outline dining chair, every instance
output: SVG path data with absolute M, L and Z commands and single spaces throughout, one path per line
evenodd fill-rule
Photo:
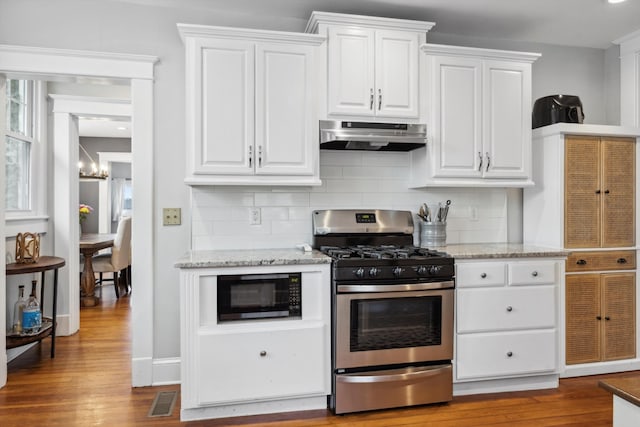
M 95 273 L 99 273 L 98 285 L 101 287 L 104 281 L 109 281 L 112 279 L 103 279 L 103 273 L 113 273 L 113 279 L 116 296 L 119 298 L 119 278 L 123 277 L 127 284 L 127 289 L 129 285 L 126 270 L 130 265 L 131 261 L 131 217 L 122 217 L 118 224 L 113 246 L 110 254 L 101 254 L 93 258 L 93 268 Z

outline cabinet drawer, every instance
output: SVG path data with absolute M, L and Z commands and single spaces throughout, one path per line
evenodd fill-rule
M 627 250 L 623 251 L 604 251 L 582 252 L 575 252 L 569 255 L 566 262 L 566 272 L 592 271 L 611 270 L 632 270 L 636 268 L 636 254 L 634 250 Z
M 539 287 L 517 288 L 458 289 L 457 294 L 457 333 L 488 331 L 502 331 L 519 329 L 542 328 L 552 328 L 556 326 L 555 309 L 555 286 L 541 286 Z
M 250 331 L 205 335 L 199 338 L 194 382 L 197 386 L 198 405 L 231 402 L 271 399 L 284 396 L 302 396 L 312 394 L 330 394 L 328 355 L 327 349 L 324 345 L 327 328 L 323 325 L 316 324 L 294 329 L 271 331 L 267 333 Z
M 552 261 L 537 261 L 535 262 L 521 262 L 508 264 L 508 283 L 511 285 L 524 285 L 547 284 L 554 284 L 556 281 L 556 262 Z
M 502 286 L 506 284 L 506 264 L 502 262 L 475 262 L 473 263 L 464 263 L 456 265 L 456 283 L 457 287 L 474 287 L 497 286 Z
M 527 331 L 496 333 L 483 333 L 463 335 L 458 335 L 456 362 L 458 379 L 466 379 L 521 375 L 530 373 L 551 372 L 556 371 L 556 330 L 545 330 L 543 331 Z

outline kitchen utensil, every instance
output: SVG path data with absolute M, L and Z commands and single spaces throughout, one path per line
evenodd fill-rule
M 446 222 L 447 214 L 448 216 L 449 207 L 451 204 L 451 200 L 447 200 L 445 204 L 444 211 L 442 218 L 442 222 Z

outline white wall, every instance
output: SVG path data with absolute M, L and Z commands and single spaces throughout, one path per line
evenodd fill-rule
M 184 49 L 175 26 L 177 22 L 303 31 L 306 19 L 280 19 L 258 14 L 190 9 L 184 4 L 178 9 L 166 6 L 155 7 L 137 4 L 94 0 L 0 0 L 0 43 L 4 44 L 156 55 L 161 59 L 156 68 L 154 91 L 156 121 L 154 170 L 156 211 L 153 252 L 155 264 L 154 304 L 154 350 L 154 358 L 175 357 L 179 355 L 178 274 L 172 263 L 191 247 L 191 191 L 183 182 L 185 165 L 184 142 L 185 127 L 184 108 Z M 381 160 L 375 155 L 356 154 L 343 157 L 354 161 L 355 165 L 340 165 L 334 155 L 322 155 L 322 165 L 326 183 L 319 189 L 210 188 L 194 190 L 193 248 L 220 247 L 236 240 L 219 235 L 220 221 L 203 213 L 226 215 L 235 208 L 243 209 L 248 202 L 265 207 L 264 220 L 269 223 L 269 233 L 288 235 L 279 245 L 310 239 L 310 211 L 314 208 L 345 207 L 355 201 L 362 206 L 404 208 L 416 210 L 419 202 L 451 198 L 455 204 L 451 214 L 449 236 L 452 241 L 475 240 L 487 235 L 480 227 L 484 220 L 472 225 L 463 217 L 464 207 L 476 203 L 482 208 L 485 202 L 500 208 L 485 213 L 480 209 L 481 219 L 496 222 L 489 227 L 503 233 L 507 223 L 519 224 L 505 217 L 505 190 L 462 190 L 404 191 L 404 172 L 378 183 L 397 188 L 399 192 L 380 191 L 368 181 L 372 178 L 370 172 L 358 175 L 355 169 Z M 603 50 L 563 48 L 545 45 L 518 44 L 505 41 L 465 39 L 435 33 L 428 38 L 435 43 L 465 44 L 508 49 L 517 49 L 540 52 L 544 55 L 534 66 L 534 98 L 553 93 L 573 93 L 582 98 L 588 123 L 607 123 L 603 100 L 605 73 L 605 55 Z M 161 207 L 182 207 L 183 226 L 161 227 Z M 241 220 L 234 226 L 247 245 L 274 243 L 274 239 L 252 239 L 256 231 Z M 381 168 L 391 171 L 404 168 L 395 163 Z M 214 238 L 204 236 L 207 227 L 213 227 Z M 521 230 L 508 230 L 509 235 L 521 236 Z M 342 193 L 342 184 L 350 188 L 349 192 Z M 508 212 L 517 217 L 520 212 Z M 287 197 L 295 201 L 287 204 Z

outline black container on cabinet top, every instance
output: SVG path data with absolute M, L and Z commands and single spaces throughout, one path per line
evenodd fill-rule
M 537 99 L 534 104 L 532 115 L 532 129 L 560 122 L 571 123 L 583 123 L 584 115 L 581 101 L 578 96 L 568 95 L 551 95 Z

